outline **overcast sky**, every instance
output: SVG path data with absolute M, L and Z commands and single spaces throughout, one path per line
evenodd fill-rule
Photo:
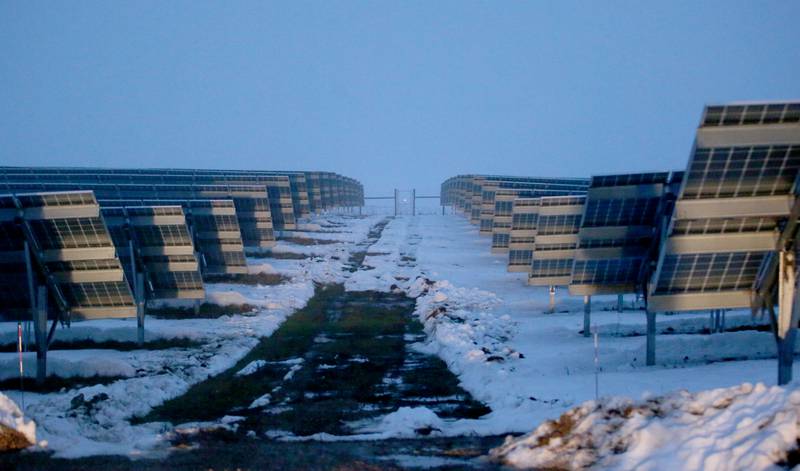
M 723 101 L 800 98 L 800 1 L 719 1 L 654 2 L 464 1 L 179 2 L 175 1 L 32 2 L 0 0 L 0 165 L 32 165 L 231 168 L 244 169 L 313 169 L 337 171 L 363 181 L 368 195 L 388 194 L 396 187 L 437 194 L 442 179 L 458 173 L 491 173 L 552 176 L 571 176 L 684 168 L 703 104 Z

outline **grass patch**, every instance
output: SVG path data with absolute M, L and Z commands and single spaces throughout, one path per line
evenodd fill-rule
M 48 393 L 61 391 L 62 389 L 69 390 L 88 386 L 101 385 L 105 385 L 127 378 L 123 376 L 103 376 L 97 375 L 89 377 L 63 377 L 51 375 L 45 379 L 44 384 L 38 385 L 34 378 L 25 378 L 23 387 L 25 391 L 29 392 Z M 20 386 L 19 377 L 0 380 L 0 390 L 19 390 Z
M 303 246 L 326 245 L 338 244 L 342 242 L 337 240 L 322 239 L 294 236 L 289 236 L 287 237 L 281 237 L 278 239 L 284 241 L 292 243 Z
M 143 346 L 139 346 L 137 342 L 129 341 L 120 341 L 112 340 L 96 341 L 92 339 L 68 340 L 54 340 L 49 347 L 49 350 L 72 350 L 95 349 L 106 349 L 122 351 L 143 350 L 161 350 L 173 348 L 195 348 L 203 345 L 203 343 L 198 341 L 186 338 L 161 338 L 145 342 Z M 17 352 L 17 343 L 0 345 L 0 352 Z M 35 350 L 35 342 L 28 349 Z
M 264 338 L 235 366 L 216 376 L 193 386 L 182 396 L 166 402 L 143 417 L 131 418 L 132 422 L 168 421 L 174 423 L 217 420 L 226 415 L 245 416 L 236 433 L 242 438 L 251 430 L 260 435 L 267 430 L 282 430 L 301 436 L 323 432 L 342 435 L 352 433 L 346 423 L 389 413 L 402 406 L 424 406 L 432 408 L 442 417 L 479 417 L 490 411 L 487 407 L 470 397 L 441 359 L 407 349 L 408 334 L 423 335 L 422 325 L 412 317 L 415 301 L 400 294 L 372 292 L 345 292 L 342 285 L 316 286 L 315 295 L 304 308 L 292 315 L 269 338 Z M 236 376 L 240 370 L 255 360 L 263 360 L 267 364 L 250 375 Z M 261 407 L 249 408 L 252 401 L 269 393 L 269 403 Z M 303 359 L 297 369 L 285 360 Z M 286 377 L 291 368 L 294 375 Z
M 287 252 L 281 252 L 267 251 L 265 252 L 259 252 L 248 254 L 248 258 L 249 257 L 260 259 L 271 258 L 271 259 L 294 260 L 300 260 L 312 258 L 313 256 L 312 254 L 308 254 Z
M 284 275 L 276 273 L 255 273 L 253 274 L 231 274 L 209 275 L 205 275 L 204 279 L 208 283 L 227 283 L 251 285 L 263 285 L 272 286 L 282 284 L 290 280 L 290 278 Z
M 210 420 L 220 418 L 236 407 L 246 407 L 255 399 L 272 390 L 271 383 L 281 379 L 285 373 L 284 369 L 263 368 L 253 375 L 243 376 L 236 376 L 237 372 L 254 360 L 279 361 L 303 355 L 309 348 L 322 325 L 325 317 L 324 308 L 332 298 L 343 292 L 343 286 L 317 286 L 314 295 L 304 308 L 299 310 L 291 316 L 269 337 L 263 338 L 257 346 L 231 368 L 218 375 L 191 387 L 184 395 L 174 398 L 155 408 L 145 416 L 131 419 L 131 423 L 141 423 L 155 421 L 169 421 L 175 423 Z
M 342 269 L 352 272 L 356 272 L 363 263 L 366 256 L 367 251 L 356 251 L 352 252 L 348 260 L 347 265 Z
M 247 314 L 255 311 L 258 307 L 247 304 L 235 305 L 221 305 L 210 303 L 203 303 L 196 309 L 193 307 L 174 307 L 166 306 L 155 308 L 148 308 L 146 315 L 161 319 L 195 319 L 197 318 L 210 319 L 218 318 L 224 315 Z

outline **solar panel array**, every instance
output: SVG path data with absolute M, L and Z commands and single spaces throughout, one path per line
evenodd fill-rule
M 29 246 L 31 272 L 35 285 L 47 285 L 50 297 L 61 312 L 69 312 L 73 318 L 124 317 L 135 316 L 136 312 L 133 295 L 95 198 L 91 192 L 60 192 L 52 193 L 0 195 L 0 261 L 2 259 L 0 301 L 4 316 L 22 316 L 31 305 L 28 285 L 25 243 Z
M 254 249 L 268 248 L 275 245 L 275 237 L 272 226 L 271 213 L 265 187 L 256 185 L 188 185 L 146 184 L 64 183 L 18 182 L 0 182 L 0 191 L 13 192 L 46 191 L 65 191 L 92 190 L 100 201 L 115 200 L 146 199 L 152 201 L 189 200 L 206 199 L 210 200 L 229 199 L 234 203 L 244 245 Z
M 585 194 L 585 185 L 581 184 L 571 184 L 558 187 L 538 186 L 515 188 L 501 188 L 496 191 L 495 200 L 495 210 L 492 216 L 492 233 L 493 237 L 492 252 L 497 253 L 507 253 L 510 248 L 510 244 L 514 213 L 514 202 L 521 198 L 534 198 L 550 196 L 579 196 Z M 503 235 L 498 239 L 496 235 Z
M 561 196 L 559 197 L 543 197 L 539 198 L 540 207 L 536 224 L 536 232 L 530 272 L 527 284 L 543 286 L 563 286 L 569 283 L 575 250 L 577 246 L 581 217 L 586 200 L 585 196 Z
M 513 201 L 511 229 L 509 235 L 509 259 L 508 270 L 512 272 L 524 272 L 529 273 L 532 265 L 536 231 L 538 222 L 539 210 L 541 203 L 539 198 L 518 197 Z M 493 239 L 493 248 L 496 243 Z
M 480 220 L 483 233 L 489 229 L 488 217 L 492 216 L 492 251 L 501 252 L 507 246 L 509 253 L 509 271 L 529 271 L 532 284 L 569 284 L 571 294 L 618 293 L 645 293 L 650 311 L 679 311 L 749 307 L 755 283 L 774 267 L 775 245 L 798 198 L 800 165 L 800 103 L 748 103 L 706 107 L 698 127 L 695 145 L 685 172 L 663 172 L 597 176 L 592 179 L 583 214 L 552 214 L 550 199 L 515 188 L 521 180 L 502 176 L 458 175 L 442 183 L 442 203 L 464 213 L 473 223 Z M 510 216 L 508 200 L 512 200 Z
M 78 185 L 110 184 L 130 188 L 143 185 L 154 185 L 154 195 L 140 194 L 132 195 L 128 193 L 117 195 L 122 198 L 133 197 L 158 198 L 163 197 L 184 197 L 184 194 L 162 196 L 163 191 L 180 186 L 188 186 L 209 188 L 217 186 L 227 186 L 233 188 L 241 188 L 248 187 L 260 194 L 254 196 L 266 198 L 270 211 L 270 225 L 274 224 L 277 229 L 294 230 L 296 226 L 291 194 L 290 182 L 287 176 L 214 174 L 198 170 L 182 170 L 130 169 L 126 174 L 120 169 L 101 169 L 92 173 L 85 171 L 68 173 L 65 168 L 56 174 L 45 169 L 38 169 L 34 172 L 29 169 L 0 169 L 6 181 L 11 184 L 34 183 L 68 183 Z M 90 186 L 86 189 L 103 188 Z M 138 187 L 139 192 L 147 189 Z
M 303 172 L 160 169 L 36 168 L 0 167 L 0 192 L 9 194 L 0 198 L 0 304 L 3 316 L 28 316 L 32 304 L 27 274 L 32 273 L 34 284 L 44 286 L 60 312 L 72 314 L 75 318 L 127 317 L 136 315 L 134 272 L 145 275 L 144 287 L 146 299 L 186 298 L 199 300 L 204 297 L 202 275 L 248 273 L 244 248 L 261 249 L 274 246 L 273 215 L 282 229 L 296 229 L 296 218 L 344 206 L 363 206 L 363 187 L 358 181 L 329 172 Z M 25 255 L 26 242 L 30 245 L 33 263 L 29 271 Z
M 330 172 L 319 172 L 228 170 L 166 169 L 120 169 L 43 167 L 39 168 L 17 167 L 0 167 L 0 175 L 12 175 L 15 179 L 23 175 L 49 174 L 47 178 L 54 182 L 61 181 L 81 175 L 82 181 L 98 183 L 113 183 L 162 182 L 169 184 L 184 182 L 196 184 L 266 185 L 269 189 L 276 228 L 290 230 L 294 229 L 295 219 L 316 212 L 343 207 L 363 206 L 363 186 L 356 180 Z
M 584 194 L 589 181 L 571 179 L 567 180 L 551 179 L 547 181 L 540 178 L 529 178 L 521 177 L 516 179 L 510 178 L 499 180 L 487 180 L 481 184 L 480 232 L 488 235 L 494 232 L 495 228 L 501 228 L 510 229 L 510 218 L 512 214 L 513 200 L 520 195 L 531 197 L 546 196 L 577 195 Z
M 643 293 L 649 271 L 649 261 L 657 251 L 659 228 L 664 217 L 669 217 L 672 208 L 670 200 L 681 180 L 681 173 L 660 172 L 656 173 L 598 176 L 593 178 L 587 196 L 587 201 L 580 228 L 578 245 L 569 287 L 570 294 L 579 295 L 608 294 Z
M 233 200 L 130 200 L 110 199 L 99 201 L 102 206 L 142 206 L 175 205 L 181 206 L 185 214 L 187 225 L 198 253 L 201 273 L 211 275 L 234 274 L 241 274 L 248 273 L 244 246 L 241 236 L 241 231 Z
M 194 245 L 186 221 L 182 207 L 176 206 L 134 206 L 104 207 L 102 212 L 128 280 L 134 280 L 134 269 L 144 274 L 147 299 L 201 299 L 205 297 L 199 265 L 195 253 Z
M 753 286 L 769 258 L 775 251 L 777 239 L 796 198 L 796 182 L 800 165 L 800 103 L 767 103 L 742 105 L 712 106 L 706 108 L 671 221 L 667 231 L 649 293 L 649 306 L 652 311 L 674 311 L 750 307 Z
M 492 220 L 495 209 L 495 195 L 499 189 L 515 189 L 519 190 L 532 189 L 537 190 L 540 196 L 555 196 L 569 194 L 583 194 L 588 184 L 588 180 L 582 179 L 566 179 L 535 177 L 520 177 L 486 175 L 472 177 L 470 212 L 470 222 L 485 227 L 484 234 L 489 234 L 491 225 L 487 223 L 482 225 L 482 220 Z

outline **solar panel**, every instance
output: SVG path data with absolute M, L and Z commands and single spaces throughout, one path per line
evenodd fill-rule
M 537 190 L 536 196 L 551 196 L 569 194 L 583 194 L 588 184 L 588 180 L 582 179 L 569 179 L 534 177 L 495 176 L 473 176 L 472 199 L 470 206 L 471 222 L 480 225 L 484 234 L 488 234 L 492 225 L 488 220 L 493 220 L 495 209 L 495 196 L 501 194 L 501 190 Z M 504 193 L 508 195 L 514 195 L 513 191 Z M 508 215 L 510 217 L 510 206 Z
M 539 198 L 516 198 L 513 203 L 511 229 L 510 229 L 508 246 L 509 250 L 509 257 L 508 270 L 511 272 L 530 272 L 532 266 L 534 245 L 539 213 L 540 203 Z
M 702 127 L 730 126 L 749 125 L 797 123 L 800 119 L 800 103 L 754 103 L 750 104 L 735 104 L 706 107 L 702 120 Z
M 587 200 L 580 228 L 578 245 L 569 288 L 570 294 L 577 295 L 643 293 L 650 258 L 656 253 L 657 236 L 663 217 L 669 217 L 671 192 L 680 182 L 678 174 L 672 182 L 669 171 L 656 173 L 598 176 L 592 178 L 592 182 L 587 194 Z
M 258 185 L 225 185 L 195 184 L 191 185 L 155 184 L 120 184 L 76 182 L 60 183 L 28 181 L 23 177 L 6 175 L 12 182 L 0 183 L 0 187 L 12 192 L 33 191 L 92 190 L 100 200 L 145 199 L 155 201 L 207 199 L 230 199 L 234 202 L 241 231 L 241 236 L 245 246 L 257 250 L 269 248 L 275 245 L 275 236 L 273 231 L 270 207 L 265 187 Z M 34 181 L 38 175 L 33 175 Z
M 779 194 L 787 194 L 791 189 L 794 182 L 792 175 L 796 175 L 800 164 L 800 145 L 777 145 L 765 146 L 748 146 L 705 148 L 695 149 L 691 164 L 687 170 L 688 180 L 681 199 L 729 198 L 742 197 L 769 196 Z
M 309 205 L 312 212 L 319 213 L 325 209 L 322 200 L 321 180 L 319 172 L 307 172 L 305 173 L 308 190 Z
M 133 279 L 133 266 L 137 266 L 137 271 L 145 274 L 146 299 L 203 299 L 205 294 L 192 240 L 181 206 L 137 206 L 103 208 L 102 212 L 110 232 L 117 234 L 113 239 L 129 280 Z M 135 259 L 131 261 L 131 249 Z
M 518 198 L 529 198 L 545 196 L 574 195 L 583 195 L 589 180 L 577 179 L 564 179 L 529 177 L 503 177 L 499 180 L 492 177 L 471 177 L 472 182 L 472 201 L 464 204 L 470 207 L 469 211 L 471 222 L 477 220 L 482 234 L 492 234 L 492 253 L 507 253 L 510 248 L 514 201 Z M 479 190 L 481 193 L 480 202 L 476 195 Z
M 0 214 L 3 273 L 4 288 L 0 292 L 0 304 L 10 307 L 10 311 L 30 308 L 30 291 L 27 286 L 25 254 L 23 250 L 25 241 L 29 244 L 36 284 L 46 284 L 50 295 L 61 312 L 68 313 L 75 318 L 99 318 L 132 317 L 137 315 L 133 296 L 116 253 L 114 245 L 100 213 L 99 205 L 90 191 L 7 195 L 0 197 Z
M 794 188 L 800 166 L 800 124 L 797 119 L 798 103 L 754 103 L 707 107 L 704 112 L 679 196 L 675 204 L 674 214 L 661 247 L 657 268 L 650 284 L 648 309 L 653 312 L 749 307 L 754 283 L 759 272 L 775 250 L 779 229 L 785 222 L 795 199 Z
M 178 205 L 182 207 L 198 254 L 201 272 L 208 275 L 237 274 L 248 273 L 246 261 L 239 223 L 236 213 L 236 208 L 232 200 L 100 200 L 101 206 L 135 206 Z
M 519 197 L 532 197 L 570 195 L 583 195 L 589 180 L 579 182 L 561 183 L 556 179 L 545 181 L 535 178 L 517 180 L 489 181 L 484 183 L 480 213 L 480 224 L 481 232 L 487 234 L 498 231 L 506 233 L 510 226 L 510 218 L 512 214 L 513 200 Z M 493 249 L 507 249 L 507 247 L 493 247 Z
M 528 281 L 529 285 L 546 286 L 565 286 L 569 284 L 574 255 L 578 240 L 578 233 L 586 198 L 582 196 L 539 197 L 539 208 L 531 267 Z

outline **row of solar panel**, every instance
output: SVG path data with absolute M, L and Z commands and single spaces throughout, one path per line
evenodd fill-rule
M 245 247 L 262 248 L 274 244 L 268 188 L 265 176 L 250 177 L 240 170 L 214 179 L 243 182 L 247 184 L 220 184 L 204 176 L 192 177 L 192 183 L 184 176 L 189 171 L 167 170 L 161 175 L 145 170 L 29 169 L 2 168 L 0 174 L 0 240 L 0 317 L 27 317 L 37 286 L 46 286 L 51 300 L 51 314 L 67 314 L 72 318 L 127 317 L 136 315 L 136 299 L 200 299 L 204 297 L 202 276 L 247 272 Z M 316 175 L 320 209 L 333 204 L 359 204 L 364 192 L 356 181 L 341 177 L 340 189 L 333 188 L 336 175 L 310 172 L 312 178 Z M 292 199 L 281 189 L 276 199 L 288 203 L 293 218 Z M 164 174 L 175 171 L 179 184 L 172 181 Z M 286 176 L 269 176 L 272 180 L 287 183 Z
M 181 169 L 121 169 L 48 167 L 42 168 L 0 167 L 0 181 L 16 184 L 49 183 L 141 185 L 193 185 L 266 186 L 274 225 L 278 229 L 294 230 L 296 218 L 324 210 L 338 207 L 359 206 L 363 204 L 363 188 L 358 181 L 329 172 L 295 172 Z
M 757 278 L 763 274 L 797 198 L 800 157 L 800 103 L 759 103 L 705 108 L 686 172 L 667 172 L 595 176 L 581 189 L 576 181 L 557 180 L 562 197 L 535 194 L 539 178 L 527 179 L 492 176 L 462 175 L 451 178 L 442 184 L 442 204 L 455 207 L 476 223 L 477 214 L 482 234 L 492 233 L 492 251 L 509 254 L 509 271 L 528 271 L 530 285 L 568 285 L 571 294 L 638 293 L 645 295 L 651 311 L 672 311 L 748 307 Z M 509 216 L 508 200 L 514 201 Z

